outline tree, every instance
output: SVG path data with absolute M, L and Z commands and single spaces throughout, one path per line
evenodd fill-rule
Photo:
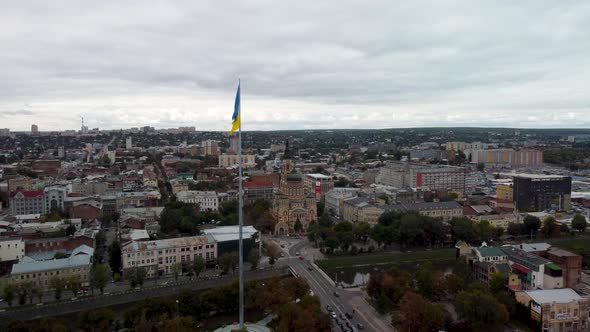
M 535 234 L 541 227 L 541 222 L 539 218 L 531 215 L 527 215 L 523 220 L 523 223 L 525 227 L 526 234 Z
M 131 268 L 126 270 L 125 276 L 130 282 L 131 289 L 132 288 L 139 286 L 139 287 L 143 286 L 146 276 L 146 270 L 142 267 L 133 267 Z
M 415 276 L 416 284 L 418 292 L 423 296 L 430 299 L 433 297 L 434 289 L 434 273 L 432 263 L 429 261 L 425 261 L 420 267 Z
M 478 240 L 478 235 L 477 230 L 473 222 L 468 218 L 453 218 L 450 222 L 452 229 L 453 234 L 456 241 L 461 240 L 468 242 L 474 242 Z
M 412 292 L 406 292 L 400 302 L 400 307 L 399 322 L 403 331 L 422 332 L 427 332 L 441 330 L 444 326 L 447 314 L 446 311 L 442 305 L 434 304 L 419 295 Z
M 545 218 L 543 222 L 543 226 L 541 230 L 545 237 L 552 237 L 556 232 L 556 221 L 554 217 L 550 216 L 549 216 Z
M 70 236 L 75 234 L 74 233 L 76 232 L 76 227 L 72 224 L 71 224 L 66 228 L 65 233 L 66 231 L 66 236 Z
M 198 256 L 193 260 L 192 269 L 196 277 L 198 277 L 201 272 L 204 271 L 205 267 L 205 259 L 202 257 Z
M 19 305 L 23 305 L 26 304 L 27 297 L 28 293 L 28 286 L 26 282 L 24 282 L 19 284 L 18 283 L 17 289 L 18 299 Z
M 80 276 L 78 275 L 71 275 L 66 279 L 66 283 L 67 287 L 73 294 L 73 296 L 76 296 L 80 289 L 81 282 L 80 281 Z
M 56 300 L 57 300 L 61 299 L 62 293 L 66 285 L 66 281 L 63 279 L 56 276 L 54 276 L 49 280 L 49 284 L 50 286 L 54 291 L 54 296 Z
M 584 233 L 587 226 L 587 222 L 585 217 L 579 213 L 575 215 L 574 216 L 572 220 L 572 228 L 573 228 Z
M 491 274 L 489 283 L 489 287 L 490 291 L 492 294 L 496 294 L 503 290 L 504 289 L 506 284 L 505 279 L 502 275 L 502 274 L 498 272 L 495 272 Z
M 61 259 L 66 257 L 66 254 L 63 252 L 59 251 L 54 254 L 53 259 Z
M 236 268 L 239 262 L 239 256 L 238 252 L 234 251 L 232 252 L 223 254 L 220 259 L 220 264 L 224 272 L 227 273 L 231 270 L 233 272 Z
M 524 224 L 522 223 L 517 223 L 511 222 L 508 224 L 507 233 L 509 234 L 516 237 L 526 233 L 526 228 Z
M 303 226 L 299 219 L 297 219 L 294 225 L 294 231 L 297 232 L 302 232 L 303 230 Z
M 121 268 L 121 258 L 122 260 L 121 254 L 122 256 L 121 246 L 119 242 L 117 241 L 113 241 L 109 247 L 109 263 L 112 271 L 115 272 L 120 272 Z
M 3 296 L 4 300 L 8 303 L 9 306 L 12 306 L 13 301 L 15 297 L 15 292 L 16 288 L 14 284 L 12 283 L 8 283 L 4 285 L 3 290 Z
M 114 312 L 109 308 L 98 308 L 100 309 L 88 310 L 82 311 L 79 316 L 79 327 L 85 331 L 109 331 L 111 326 L 110 325 L 114 318 Z
M 274 266 L 274 265 L 276 262 L 275 258 L 273 257 L 275 256 L 270 256 L 269 259 L 269 264 L 272 266 L 270 267 Z
M 466 320 L 474 331 L 488 331 L 493 330 L 497 327 L 502 325 L 508 320 L 509 316 L 506 307 L 494 298 L 494 297 L 482 287 L 476 286 L 459 293 L 456 298 L 455 305 L 456 310 L 460 317 Z
M 100 264 L 95 267 L 93 277 L 94 275 L 94 283 L 95 287 L 99 289 L 101 293 L 102 294 L 108 282 L 109 274 L 109 267 L 105 264 Z
M 182 271 L 182 267 L 181 263 L 175 263 L 171 265 L 171 270 L 174 276 L 176 282 L 178 282 L 178 279 L 179 275 Z
M 258 254 L 258 252 L 256 248 L 252 248 L 249 253 L 248 256 L 248 260 L 251 265 L 252 269 L 257 269 L 259 262 L 260 258 Z

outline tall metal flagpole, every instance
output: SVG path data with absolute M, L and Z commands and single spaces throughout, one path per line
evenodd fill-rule
M 239 106 L 239 117 L 238 146 L 239 170 L 239 323 L 240 329 L 244 329 L 244 291 L 243 268 L 243 235 L 242 231 L 243 223 L 243 203 L 242 180 L 242 148 L 241 125 L 241 85 L 239 80 L 240 97 Z

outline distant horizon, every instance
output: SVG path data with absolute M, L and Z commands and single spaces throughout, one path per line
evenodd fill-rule
M 590 131 L 590 128 L 564 127 L 549 128 L 537 127 L 504 127 L 482 126 L 424 126 L 420 127 L 397 127 L 375 128 L 305 128 L 283 129 L 255 129 L 251 130 L 243 129 L 242 132 L 275 132 L 298 131 L 360 131 L 373 130 L 377 131 L 390 130 L 405 130 L 428 129 L 485 129 L 508 130 L 542 130 L 555 131 L 559 130 L 576 131 Z M 140 129 L 147 126 L 152 127 L 156 130 L 169 130 L 178 129 L 182 127 L 193 127 L 195 126 L 188 125 L 176 127 L 158 127 L 146 125 L 144 126 L 135 126 L 123 128 L 98 128 L 100 132 L 105 131 L 127 131 L 135 128 Z M 40 125 L 38 131 L 40 133 L 62 132 L 71 131 L 80 132 L 80 128 L 76 129 L 52 130 L 44 130 Z M 9 129 L 11 133 L 31 133 L 31 129 L 23 130 L 17 130 L 10 128 L 0 126 L 0 129 Z M 195 128 L 194 132 L 229 132 L 226 130 L 202 130 Z M 89 132 L 95 128 L 88 128 Z

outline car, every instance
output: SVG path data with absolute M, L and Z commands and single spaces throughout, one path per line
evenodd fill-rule
M 360 323 L 357 323 L 357 327 L 359 330 L 363 330 L 364 329 L 364 325 Z
M 167 286 L 166 285 L 170 284 L 170 281 L 166 281 L 162 283 L 163 286 Z
M 41 302 L 42 303 L 37 303 L 36 306 L 42 306 L 45 304 Z
M 298 256 L 300 255 L 300 252 L 296 252 L 295 255 Z
M 345 314 L 347 318 L 352 319 L 353 317 L 352 313 L 348 312 L 345 313 Z
M 334 319 L 338 317 L 337 316 L 335 312 L 331 312 L 332 319 L 333 317 Z
M 281 252 L 280 257 L 285 257 L 285 255 L 286 254 L 282 253 Z
M 342 320 L 347 322 L 348 323 L 346 320 L 346 319 L 345 315 L 341 313 L 340 316 L 340 317 Z
M 307 267 L 308 271 L 312 271 L 314 269 L 310 266 Z
M 327 304 L 326 309 L 328 312 L 332 312 L 333 311 L 330 305 L 328 305 Z
M 335 291 L 334 290 L 333 294 L 335 297 L 339 297 L 339 294 Z
M 283 244 L 280 245 L 281 248 L 285 248 L 285 245 Z
M 300 261 L 301 260 L 304 260 L 304 257 L 303 256 L 299 256 Z

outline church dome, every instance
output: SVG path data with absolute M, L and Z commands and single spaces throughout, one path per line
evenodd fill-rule
M 292 173 L 287 176 L 287 181 L 295 182 L 296 181 L 302 181 L 302 178 L 300 174 L 294 173 Z

